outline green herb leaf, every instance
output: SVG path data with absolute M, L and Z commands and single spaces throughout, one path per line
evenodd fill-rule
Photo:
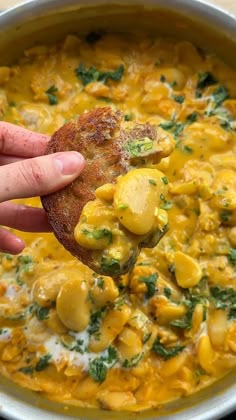
M 162 177 L 162 182 L 167 185 L 168 183 L 168 178 L 166 177 Z
M 86 68 L 81 62 L 79 66 L 75 71 L 76 75 L 81 81 L 84 86 L 92 82 L 101 81 L 105 84 L 109 79 L 114 81 L 118 81 L 122 78 L 124 71 L 124 66 L 120 65 L 116 70 L 108 72 L 102 72 L 97 69 L 98 68 L 92 67 L 91 67 L 87 69 Z
M 171 129 L 175 126 L 175 123 L 172 121 L 166 121 L 168 122 L 164 122 L 158 125 L 165 130 L 167 130 L 167 131 Z
M 100 289 L 104 289 L 104 287 L 105 283 L 103 278 L 101 277 L 100 276 L 97 280 L 97 285 Z
M 186 118 L 186 122 L 190 123 L 188 124 L 195 122 L 197 120 L 198 114 L 195 110 L 193 113 L 189 114 Z
M 166 80 L 166 79 L 164 75 L 162 75 L 160 76 L 160 80 L 163 84 Z
M 107 350 L 107 357 L 103 356 L 103 360 L 104 360 L 109 364 L 114 364 L 118 359 L 117 351 L 115 347 L 111 346 L 109 346 Z
M 33 373 L 34 369 L 32 366 L 26 366 L 21 368 L 18 370 L 24 374 L 29 375 L 31 375 Z
M 193 153 L 193 149 L 190 147 L 186 145 L 185 145 L 181 147 L 181 149 L 184 153 L 189 154 Z
M 229 261 L 232 265 L 236 265 L 236 248 L 231 248 L 228 254 L 228 259 Z
M 173 201 L 171 200 L 167 201 L 169 200 L 163 200 L 165 201 L 161 204 L 160 208 L 166 210 L 170 210 L 173 206 Z
M 220 124 L 221 127 L 227 131 L 231 131 L 232 129 L 231 122 L 226 120 L 224 122 L 223 120 Z
M 149 183 L 154 186 L 157 186 L 157 184 L 155 180 L 153 179 L 149 179 Z
M 81 62 L 79 66 L 75 71 L 76 75 L 81 81 L 84 86 L 92 82 L 98 81 L 99 79 L 100 73 L 95 67 L 91 67 L 87 69 L 85 67 Z
M 106 273 L 106 275 L 115 275 L 120 273 L 120 269 L 121 269 L 119 261 L 113 258 L 109 258 L 102 256 L 101 261 L 101 268 L 104 273 Z
M 175 125 L 173 132 L 173 134 L 176 140 L 176 137 L 177 139 L 179 135 L 183 132 L 185 125 L 184 123 L 179 122 L 178 121 Z
M 207 375 L 205 370 L 200 367 L 200 368 L 195 370 L 194 373 L 197 380 L 199 377 L 203 375 Z
M 50 105 L 54 105 L 58 104 L 58 99 L 55 95 L 56 92 L 58 92 L 58 90 L 53 84 L 45 93 L 47 94 L 49 102 Z
M 215 84 L 217 83 L 217 81 L 212 73 L 208 72 L 201 72 L 198 74 L 198 78 L 197 89 L 202 89 Z
M 133 113 L 129 113 L 131 114 L 126 114 L 124 115 L 124 119 L 125 121 L 129 121 L 133 120 L 134 116 Z
M 101 358 L 97 358 L 90 362 L 89 363 L 89 375 L 97 382 L 98 382 L 102 383 L 106 378 L 108 368 L 104 362 Z
M 195 95 L 196 98 L 201 98 L 202 97 L 202 93 L 198 90 L 196 90 Z
M 70 351 L 75 351 L 81 354 L 84 354 L 83 344 L 84 344 L 83 340 L 78 339 L 73 341 L 69 344 L 61 337 L 61 341 L 62 345 Z
M 229 221 L 230 217 L 232 214 L 232 212 L 230 211 L 224 210 L 226 211 L 224 211 L 219 214 L 222 221 L 227 223 Z
M 40 358 L 35 367 L 35 370 L 38 372 L 43 370 L 48 367 L 50 359 L 51 359 L 52 355 L 48 353 L 49 354 L 47 354 Z
M 170 321 L 170 325 L 178 328 L 185 329 L 189 329 L 189 323 L 187 319 L 178 319 L 180 320 L 175 320 L 171 322 Z
M 185 347 L 186 346 L 178 345 L 174 347 L 166 347 L 160 343 L 160 339 L 158 338 L 154 341 L 153 345 L 152 350 L 160 356 L 164 358 L 164 360 L 167 360 L 175 356 L 181 352 Z
M 151 331 L 150 333 L 145 334 L 142 340 L 143 345 L 144 344 L 149 340 L 152 335 Z
M 18 258 L 19 263 L 23 265 L 32 264 L 33 261 L 31 256 L 25 255 L 20 255 Z
M 174 87 L 177 86 L 177 81 L 175 80 L 171 82 L 170 81 L 169 85 L 172 89 Z
M 111 244 L 113 239 L 112 232 L 108 229 L 105 228 L 101 229 L 95 229 L 92 231 L 90 231 L 86 229 L 82 229 L 82 233 L 88 237 L 93 239 L 98 240 L 102 239 L 107 238 L 108 242 L 108 244 Z
M 170 288 L 168 287 L 164 287 L 164 290 L 163 291 L 165 296 L 169 299 L 170 298 L 172 293 Z
M 46 307 L 41 307 L 37 305 L 36 307 L 35 314 L 36 312 L 36 317 L 41 321 L 49 318 L 49 311 L 50 309 Z
M 118 209 L 121 210 L 126 210 L 128 207 L 128 205 L 123 203 L 121 203 L 118 205 Z
M 183 95 L 174 95 L 173 98 L 176 102 L 182 104 L 184 102 L 185 98 L 185 96 Z
M 90 322 L 88 327 L 88 331 L 89 335 L 91 335 L 93 334 L 97 336 L 98 337 L 97 333 L 99 332 L 100 326 L 103 319 L 106 313 L 107 309 L 107 307 L 106 306 L 99 309 L 95 312 L 91 314 L 90 318 Z
M 228 98 L 229 98 L 229 93 L 226 87 L 225 87 L 221 85 L 220 86 L 219 85 L 215 91 L 214 91 L 212 95 L 215 103 L 215 107 L 217 108 L 218 107 Z
M 231 319 L 236 318 L 236 291 L 233 287 L 228 287 L 224 288 L 220 286 L 214 286 L 210 288 L 210 292 L 213 299 L 213 303 L 214 303 L 216 308 L 219 309 L 223 309 L 228 311 L 228 318 Z M 236 258 L 236 253 L 235 256 Z M 236 259 L 235 262 L 236 264 Z
M 138 281 L 145 283 L 147 288 L 147 296 L 148 298 L 152 297 L 155 293 L 156 289 L 156 285 L 158 277 L 158 274 L 156 273 L 154 273 L 149 276 L 143 276 L 139 277 Z
M 122 365 L 122 367 L 127 368 L 131 368 L 136 367 L 142 358 L 143 357 L 143 353 L 139 353 L 133 356 L 133 357 L 129 359 L 125 359 Z
M 189 330 L 192 326 L 192 317 L 195 307 L 198 303 L 205 303 L 205 299 L 200 296 L 190 295 L 190 297 L 188 300 L 184 300 L 184 302 L 183 302 L 188 308 L 188 310 L 185 316 L 181 319 L 172 321 L 170 324 L 172 326 L 183 329 L 187 329 Z
M 114 365 L 118 359 L 118 357 L 117 352 L 115 348 L 111 346 L 109 346 L 107 350 L 107 355 L 104 355 L 95 359 L 89 363 L 89 373 L 92 378 L 97 382 L 103 382 L 106 378 L 107 372 L 110 367 L 114 366 Z
M 16 281 L 19 285 L 23 285 L 24 283 L 22 277 L 26 271 L 27 272 L 28 272 L 32 270 L 34 263 L 31 256 L 27 255 L 20 255 L 17 259 L 19 264 L 18 264 L 16 268 L 16 272 L 17 276 L 16 277 Z
M 149 150 L 153 149 L 153 142 L 150 138 L 146 137 L 142 139 L 135 139 L 126 143 L 125 146 L 126 149 L 130 155 L 137 157 L 139 157 L 143 155 L 146 155 Z
M 13 256 L 9 254 L 4 254 L 5 259 L 9 261 L 12 261 L 13 260 Z

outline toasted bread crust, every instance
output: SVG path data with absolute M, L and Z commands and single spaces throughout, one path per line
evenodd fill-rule
M 41 198 L 43 206 L 47 214 L 50 223 L 56 236 L 66 249 L 88 266 L 93 268 L 90 250 L 80 247 L 74 238 L 74 229 L 79 219 L 82 209 L 87 202 L 95 198 L 95 189 L 106 183 L 111 182 L 119 175 L 125 172 L 121 162 L 121 152 L 118 143 L 113 142 L 112 140 L 116 131 L 120 132 L 121 117 L 121 113 L 112 111 L 109 107 L 97 109 L 79 116 L 77 120 L 69 123 L 61 127 L 51 138 L 44 154 L 48 154 L 65 151 L 75 150 L 83 154 L 86 160 L 86 165 L 81 175 L 68 186 L 57 192 Z
M 130 157 L 123 146 L 125 142 L 135 138 L 149 137 L 150 139 L 155 140 L 157 134 L 155 128 L 149 124 L 133 124 L 130 130 L 126 131 L 122 124 L 122 113 L 118 111 L 114 111 L 109 107 L 95 109 L 80 116 L 76 120 L 62 126 L 51 138 L 46 149 L 45 154 L 74 150 L 79 152 L 86 158 L 86 164 L 85 168 L 79 177 L 66 187 L 57 192 L 51 194 L 47 196 L 41 197 L 42 203 L 54 232 L 58 240 L 62 243 L 65 248 L 91 268 L 98 272 L 98 268 L 93 263 L 91 256 L 91 250 L 82 247 L 74 240 L 74 230 L 79 220 L 83 208 L 88 201 L 95 199 L 95 190 L 99 187 L 107 183 L 115 182 L 117 176 L 124 174 L 128 171 L 130 164 Z

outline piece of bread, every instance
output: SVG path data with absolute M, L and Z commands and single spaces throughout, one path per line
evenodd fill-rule
M 130 168 L 144 167 L 148 164 L 158 162 L 164 157 L 169 155 L 173 149 L 173 143 L 168 133 L 158 127 L 148 124 L 138 124 L 134 122 L 126 122 L 121 112 L 113 110 L 109 107 L 95 109 L 80 115 L 77 119 L 66 124 L 54 133 L 47 146 L 45 154 L 74 150 L 79 152 L 86 158 L 86 166 L 80 176 L 68 186 L 47 196 L 41 197 L 42 203 L 54 232 L 56 236 L 66 249 L 92 269 L 103 274 L 93 262 L 91 255 L 91 250 L 82 247 L 74 240 L 74 229 L 78 222 L 82 209 L 88 201 L 95 199 L 95 189 L 107 183 L 113 183 L 119 175 L 125 174 Z M 136 147 L 129 147 L 137 143 L 137 139 L 146 139 L 153 142 L 154 147 L 141 150 L 141 153 L 137 153 Z

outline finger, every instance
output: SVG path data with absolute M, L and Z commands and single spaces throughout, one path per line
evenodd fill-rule
M 13 254 L 18 254 L 24 249 L 25 245 L 24 241 L 23 240 L 19 238 L 8 230 L 1 227 L 0 230 L 0 250 L 1 252 L 5 252 Z
M 21 127 L 8 123 L 4 122 L 0 122 L 0 154 L 4 154 L 25 157 L 35 157 L 44 154 L 45 149 L 49 139 L 47 135 L 36 133 Z
M 26 158 L 21 157 L 6 155 L 0 155 L 0 166 L 7 165 L 5 164 L 9 164 L 22 160 Z
M 2 225 L 6 226 L 23 231 L 32 232 L 48 232 L 52 230 L 52 229 L 47 220 L 46 214 L 43 209 L 39 208 L 30 207 L 28 206 L 15 204 L 15 203 L 6 202 L 0 204 L 0 220 Z
M 6 201 L 15 198 L 31 197 L 41 195 L 47 195 L 64 187 L 75 179 L 83 169 L 85 164 L 84 158 L 77 152 L 63 152 L 39 157 L 31 159 L 24 160 L 0 167 L 0 201 Z

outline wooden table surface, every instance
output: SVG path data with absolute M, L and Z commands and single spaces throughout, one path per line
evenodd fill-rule
M 236 15 L 236 0 L 201 0 L 204 1 L 207 3 L 210 3 L 215 4 L 221 7 L 222 8 L 226 9 Z M 14 6 L 15 4 L 19 4 L 24 2 L 24 0 L 0 0 L 0 9 L 6 9 L 6 8 Z M 188 0 L 189 2 L 193 0 Z

